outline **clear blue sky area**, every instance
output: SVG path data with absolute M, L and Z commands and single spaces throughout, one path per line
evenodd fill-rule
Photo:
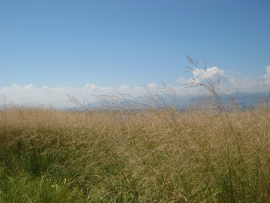
M 123 85 L 132 87 L 145 85 L 162 80 L 172 84 L 180 77 L 192 77 L 191 73 L 184 72 L 189 64 L 186 59 L 185 54 L 196 58 L 203 63 L 203 56 L 208 63 L 208 67 L 214 66 L 226 72 L 233 71 L 246 75 L 261 76 L 266 73 L 266 66 L 270 66 L 270 0 L 265 0 L 107 0 L 0 0 L 0 88 L 10 87 L 14 84 L 22 86 L 33 84 L 37 87 L 47 86 L 52 87 L 65 87 L 82 88 L 86 83 L 117 88 Z

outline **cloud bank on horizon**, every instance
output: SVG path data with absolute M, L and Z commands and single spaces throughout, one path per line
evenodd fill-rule
M 8 99 L 17 104 L 27 103 L 28 104 L 42 104 L 46 105 L 51 104 L 55 107 L 70 107 L 75 105 L 68 102 L 68 98 L 67 95 L 74 96 L 80 101 L 86 99 L 90 102 L 94 102 L 97 98 L 93 95 L 107 95 L 114 94 L 118 92 L 131 95 L 131 96 L 136 97 L 142 96 L 145 94 L 146 88 L 159 92 L 163 86 L 152 83 L 147 86 L 136 86 L 132 88 L 127 86 L 123 85 L 118 88 L 110 87 L 100 87 L 93 84 L 86 84 L 83 88 L 61 87 L 53 88 L 44 86 L 40 88 L 32 84 L 26 85 L 23 87 L 14 84 L 10 87 L 5 87 L 0 89 L 0 94 L 8 96 Z M 213 80 L 217 80 L 217 73 L 220 80 L 220 89 L 223 91 L 233 88 L 237 88 L 241 92 L 248 92 L 250 93 L 255 92 L 270 91 L 270 66 L 266 66 L 266 73 L 262 76 L 257 76 L 243 75 L 240 73 L 225 72 L 217 67 L 207 68 L 206 70 L 202 69 L 193 69 L 194 84 L 199 83 L 207 85 L 207 77 Z M 176 94 L 184 95 L 188 93 L 192 95 L 198 92 L 198 88 L 185 89 L 185 84 L 192 82 L 192 78 L 182 78 L 180 77 L 174 85 L 167 85 L 174 90 Z

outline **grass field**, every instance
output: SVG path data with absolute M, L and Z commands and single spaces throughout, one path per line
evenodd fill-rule
M 0 202 L 269 202 L 270 192 L 270 143 L 269 106 L 265 102 L 254 108 L 243 110 L 236 106 L 229 106 L 225 112 L 211 104 L 195 108 L 187 108 L 180 113 L 170 106 L 166 108 L 150 108 L 139 111 L 130 109 L 117 109 L 82 112 L 78 111 L 66 112 L 38 107 L 9 107 L 3 108 L 1 112 L 0 131 L 1 135 L 0 150 L 1 177 L 0 188 Z
M 123 100 L 124 94 L 119 97 L 103 97 L 102 107 L 98 109 L 73 110 L 69 112 L 57 111 L 52 108 L 45 108 L 32 106 L 18 107 L 9 103 L 3 95 L 0 120 L 0 202 L 157 202 L 270 202 L 270 110 L 268 97 L 262 98 L 256 107 L 241 109 L 233 100 L 228 106 L 222 103 L 223 96 L 215 89 L 212 82 L 209 87 L 203 86 L 213 96 L 205 100 L 201 99 L 180 111 L 172 104 L 178 104 L 173 91 L 169 89 L 167 94 L 159 95 L 149 91 L 144 98 L 148 101 L 144 104 Z M 74 98 L 70 97 L 71 101 L 84 108 L 82 104 Z

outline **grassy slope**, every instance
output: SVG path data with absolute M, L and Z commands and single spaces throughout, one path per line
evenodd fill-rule
M 0 150 L 1 183 L 0 188 L 0 202 L 170 202 L 203 202 L 268 202 L 270 193 L 270 163 L 269 106 L 258 106 L 255 110 L 243 112 L 235 109 L 226 115 L 210 108 L 200 108 L 190 111 L 188 109 L 180 114 L 169 108 L 161 110 L 151 109 L 135 114 L 127 114 L 127 112 L 96 112 L 87 115 L 83 113 L 75 112 L 68 113 L 38 108 L 14 108 L 1 112 L 0 131 L 1 135 Z M 129 121 L 119 122 L 119 118 L 124 114 L 129 117 Z

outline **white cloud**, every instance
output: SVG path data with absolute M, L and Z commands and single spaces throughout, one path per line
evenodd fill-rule
M 36 89 L 35 85 L 31 84 L 29 85 L 25 85 L 25 89 L 31 90 Z
M 124 85 L 123 85 L 118 89 L 121 90 L 125 90 L 129 89 L 129 87 Z
M 134 87 L 134 91 L 139 92 L 137 91 L 142 91 L 146 88 L 142 87 L 136 86 Z
M 36 89 L 35 85 L 31 84 L 27 85 L 24 86 L 26 87 L 21 87 L 16 84 L 13 84 L 11 87 L 11 88 L 16 89 L 23 89 L 27 90 Z
M 266 72 L 267 73 L 262 76 L 253 76 L 245 75 L 245 76 L 241 74 L 232 72 L 227 72 L 230 74 L 225 74 L 225 71 L 220 69 L 217 67 L 207 68 L 206 70 L 202 69 L 194 69 L 193 71 L 193 75 L 195 79 L 194 81 L 194 85 L 199 84 L 197 83 L 203 84 L 207 86 L 209 85 L 208 80 L 210 80 L 213 82 L 217 81 L 219 77 L 220 83 L 220 89 L 221 91 L 225 91 L 232 88 L 236 88 L 240 90 L 238 91 L 245 92 L 253 92 L 268 91 L 268 90 L 264 85 L 262 81 L 262 78 L 265 84 L 266 85 L 270 85 L 270 66 L 266 66 Z M 176 81 L 182 85 L 184 84 L 191 83 L 193 79 L 180 78 Z M 194 89 L 188 89 L 189 92 L 194 93 Z
M 206 70 L 202 69 L 197 69 L 196 67 L 193 71 L 193 74 L 196 79 L 196 82 L 204 84 L 210 79 L 210 80 L 215 78 L 219 77 L 221 83 L 226 83 L 228 80 L 228 76 L 223 72 L 225 71 L 217 68 L 218 67 L 213 67 L 211 68 L 207 68 Z
M 123 85 L 118 88 L 108 87 L 99 87 L 94 84 L 86 84 L 83 88 L 61 87 L 52 88 L 54 87 L 41 86 L 41 88 L 37 87 L 33 84 L 26 85 L 22 87 L 14 83 L 11 87 L 5 87 L 0 90 L 0 94 L 4 94 L 12 101 L 19 104 L 25 101 L 36 104 L 40 103 L 45 105 L 51 103 L 56 107 L 73 106 L 73 104 L 67 102 L 68 98 L 67 95 L 74 96 L 80 101 L 82 101 L 86 98 L 90 103 L 97 99 L 93 95 L 106 95 L 115 94 L 115 90 L 116 90 L 122 93 L 132 95 L 133 97 L 137 97 L 145 95 L 146 88 L 142 86 L 136 86 L 133 88 Z M 197 79 L 193 82 L 200 83 L 207 85 L 207 79 L 214 81 L 218 80 L 215 76 L 218 74 L 220 81 L 220 88 L 222 92 L 231 88 L 238 88 L 242 92 L 253 92 L 268 91 L 270 88 L 270 66 L 266 66 L 266 73 L 262 76 L 254 76 L 244 75 L 233 72 L 226 72 L 216 67 L 209 68 L 205 70 L 203 69 L 195 69 L 193 72 L 193 77 Z M 180 77 L 175 85 L 167 85 L 167 88 L 170 88 L 176 92 L 176 94 L 186 94 L 187 91 L 190 94 L 194 94 L 199 91 L 197 89 L 203 87 L 190 88 L 186 89 L 184 85 L 191 82 L 192 78 L 186 78 Z M 157 92 L 161 91 L 160 88 L 156 83 L 152 83 L 145 87 L 147 87 Z
M 11 87 L 5 87 L 0 90 L 0 95 L 4 94 L 12 101 L 18 104 L 24 103 L 25 102 L 33 104 L 43 104 L 47 105 L 51 103 L 56 107 L 73 106 L 73 104 L 68 102 L 67 103 L 68 99 L 67 95 L 74 96 L 80 101 L 82 101 L 86 98 L 90 103 L 96 101 L 96 97 L 92 95 L 106 95 L 115 94 L 115 91 L 113 87 L 99 87 L 94 84 L 86 84 L 83 88 L 61 87 L 56 87 L 56 88 L 44 86 L 40 88 L 32 84 L 26 85 L 22 87 L 14 83 Z M 117 91 L 133 95 L 135 97 L 144 95 L 144 87 L 140 87 L 136 86 L 132 89 L 127 86 L 123 85 L 117 89 L 119 90 Z
M 269 76 L 270 74 L 270 66 L 266 66 L 266 71 Z
M 158 86 L 156 85 L 158 84 L 152 83 L 147 87 L 152 89 Z
M 184 85 L 190 82 L 190 80 L 185 78 L 181 78 L 181 77 L 177 80 L 175 81 L 179 83 L 182 85 Z
M 89 99 L 89 102 L 92 102 L 96 100 L 96 98 L 90 96 L 92 95 L 105 94 L 109 94 L 113 92 L 113 87 L 104 87 L 100 88 L 94 84 L 86 84 L 83 88 L 61 87 L 57 87 L 55 88 L 43 86 L 39 88 L 32 84 L 22 87 L 14 83 L 11 87 L 7 87 L 0 89 L 0 94 L 4 94 L 12 101 L 20 105 L 23 102 L 29 102 L 35 104 L 43 104 L 47 105 L 51 102 L 55 107 L 74 106 L 66 101 L 68 101 L 67 95 L 74 96 L 81 101 L 85 98 Z
M 269 85 L 270 83 L 270 66 L 266 66 L 266 73 L 268 74 L 264 74 L 263 77 L 263 81 L 261 81 L 261 83 L 262 85 L 264 81 L 265 85 Z
M 102 87 L 101 90 L 105 91 L 110 90 L 114 90 L 114 88 L 112 87 Z
M 86 90 L 90 90 L 99 89 L 99 87 L 93 84 L 89 85 L 91 84 L 86 84 L 83 89 Z

